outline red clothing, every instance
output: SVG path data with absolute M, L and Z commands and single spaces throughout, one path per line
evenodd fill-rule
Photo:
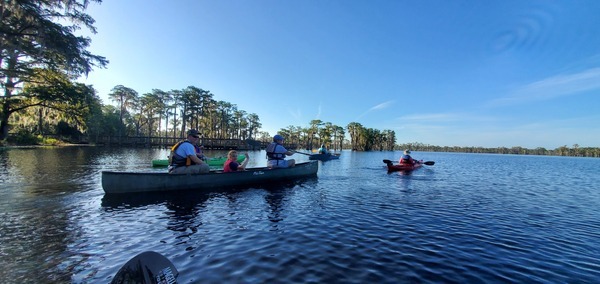
M 238 169 L 239 165 L 240 164 L 236 162 L 238 161 L 228 159 L 224 164 L 223 171 L 224 172 L 236 172 Z
M 402 164 L 409 164 L 413 165 L 415 164 L 415 160 L 409 155 L 405 155 L 401 157 L 399 163 Z

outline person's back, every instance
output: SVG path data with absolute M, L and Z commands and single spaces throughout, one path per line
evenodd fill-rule
M 404 155 L 400 158 L 399 163 L 402 164 L 408 164 L 413 165 L 415 164 L 415 160 L 410 156 L 410 150 L 405 150 L 404 153 Z
M 324 146 L 326 145 L 320 145 L 322 146 L 318 149 L 318 153 L 321 154 L 327 154 L 328 152 L 326 147 Z
M 266 153 L 268 161 L 267 162 L 267 166 L 270 168 L 284 168 L 291 167 L 295 166 L 295 159 L 285 160 L 286 155 L 292 155 L 293 153 L 289 151 L 282 145 L 283 141 L 283 137 L 280 135 L 274 135 L 273 142 L 268 145 L 266 149 Z
M 174 145 L 171 149 L 171 153 L 169 157 L 169 165 L 174 167 L 179 166 L 187 166 L 191 165 L 191 160 L 187 157 L 185 148 L 187 147 L 186 143 L 192 145 L 190 144 L 192 143 L 187 140 L 183 140 Z

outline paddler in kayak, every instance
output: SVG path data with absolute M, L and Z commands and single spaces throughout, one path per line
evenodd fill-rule
M 415 160 L 410 156 L 411 152 L 411 151 L 407 149 L 403 152 L 403 156 L 400 158 L 399 163 L 402 164 L 407 165 L 405 164 L 412 165 L 413 165 L 418 162 Z
M 325 145 L 326 144 L 321 144 L 321 146 L 318 150 L 318 153 L 321 154 L 328 154 L 328 151 Z

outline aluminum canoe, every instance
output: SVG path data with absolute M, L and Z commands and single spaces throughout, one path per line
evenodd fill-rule
M 106 194 L 146 192 L 176 191 L 183 190 L 192 190 L 202 192 L 209 192 L 213 190 L 244 186 L 267 184 L 304 178 L 318 175 L 318 161 L 308 161 L 310 162 L 299 163 L 294 167 L 288 168 L 270 169 L 265 167 L 257 168 L 250 168 L 244 171 L 229 173 L 224 173 L 221 171 L 212 171 L 206 174 L 187 174 L 177 175 L 164 172 L 134 172 L 102 171 L 102 186 Z

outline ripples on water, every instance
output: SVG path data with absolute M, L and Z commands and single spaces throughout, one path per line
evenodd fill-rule
M 34 283 L 45 282 L 107 283 L 122 264 L 141 251 L 153 250 L 166 255 L 180 271 L 179 283 L 298 283 L 499 282 L 542 283 L 596 282 L 600 277 L 600 232 L 598 159 L 522 156 L 433 153 L 414 153 L 414 157 L 437 161 L 434 166 L 426 166 L 409 174 L 386 173 L 382 159 L 398 159 L 401 152 L 343 153 L 340 160 L 321 163 L 317 178 L 268 187 L 210 193 L 146 194 L 127 196 L 104 196 L 101 186 L 100 170 L 162 170 L 149 168 L 149 160 L 167 155 L 165 150 L 92 148 L 59 149 L 12 150 L 0 152 L 2 188 L 0 194 L 1 219 L 0 279 Z M 251 166 L 263 166 L 264 152 L 251 152 Z

